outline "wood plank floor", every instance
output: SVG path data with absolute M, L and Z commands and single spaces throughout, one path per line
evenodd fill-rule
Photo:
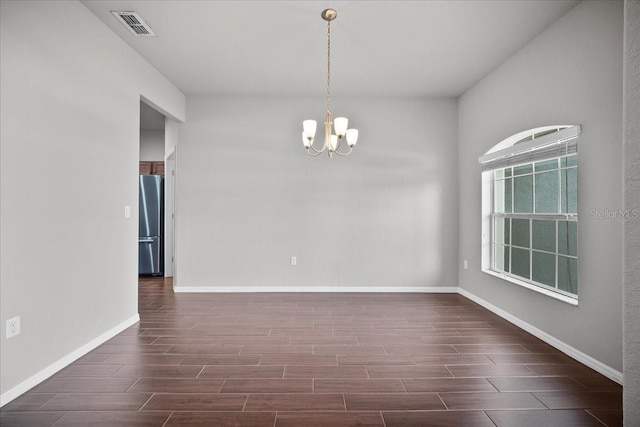
M 621 390 L 620 386 L 457 294 L 300 293 L 173 294 L 169 281 L 151 278 L 140 281 L 139 307 L 141 322 L 115 337 L 0 410 L 1 426 L 333 426 L 516 426 L 622 426 Z

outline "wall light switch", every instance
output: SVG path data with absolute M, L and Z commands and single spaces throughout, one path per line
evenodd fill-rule
M 463 267 L 465 270 L 468 269 L 468 262 L 469 261 L 465 260 L 463 262 Z
M 129 205 L 125 205 L 124 208 L 124 217 L 126 218 L 130 218 L 131 216 L 131 207 Z
M 290 261 L 290 265 L 292 266 L 296 266 L 297 264 L 297 257 L 295 256 L 291 256 Z

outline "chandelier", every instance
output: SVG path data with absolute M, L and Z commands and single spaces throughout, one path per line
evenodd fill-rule
M 357 142 L 358 136 L 358 129 L 348 129 L 348 119 L 344 117 L 336 117 L 332 124 L 330 88 L 331 81 L 330 77 L 331 63 L 331 21 L 337 17 L 337 12 L 333 9 L 326 9 L 321 13 L 321 17 L 327 22 L 327 106 L 324 125 L 324 143 L 320 149 L 316 149 L 313 145 L 316 131 L 317 123 L 315 120 L 304 120 L 303 125 L 302 140 L 308 154 L 314 157 L 319 155 L 326 150 L 330 159 L 334 153 L 343 156 L 349 155 L 352 151 Z M 346 139 L 348 150 L 339 151 L 342 143 Z M 332 125 L 335 132 L 335 134 L 332 134 Z

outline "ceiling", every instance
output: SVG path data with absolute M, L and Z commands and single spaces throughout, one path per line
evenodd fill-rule
M 365 1 L 265 1 L 87 0 L 82 0 L 83 4 L 128 44 L 186 94 L 283 95 L 306 95 L 322 93 L 326 90 L 326 22 L 321 19 L 320 12 L 327 7 L 336 8 L 339 17 L 331 23 L 332 65 L 332 92 L 357 95 L 457 97 L 547 28 L 576 4 L 577 0 L 551 0 Z M 136 37 L 111 14 L 111 10 L 135 10 L 159 37 Z

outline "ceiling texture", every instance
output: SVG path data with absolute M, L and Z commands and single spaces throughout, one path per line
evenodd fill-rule
M 331 25 L 332 63 L 332 92 L 351 95 L 457 97 L 524 46 L 577 4 L 578 0 L 536 0 L 362 1 L 306 1 L 124 0 L 82 0 L 83 4 L 128 44 L 186 94 L 276 95 L 313 95 L 326 92 L 326 22 L 319 16 L 322 10 L 329 7 L 337 9 L 338 17 Z M 136 37 L 111 14 L 112 10 L 136 11 L 158 37 Z

